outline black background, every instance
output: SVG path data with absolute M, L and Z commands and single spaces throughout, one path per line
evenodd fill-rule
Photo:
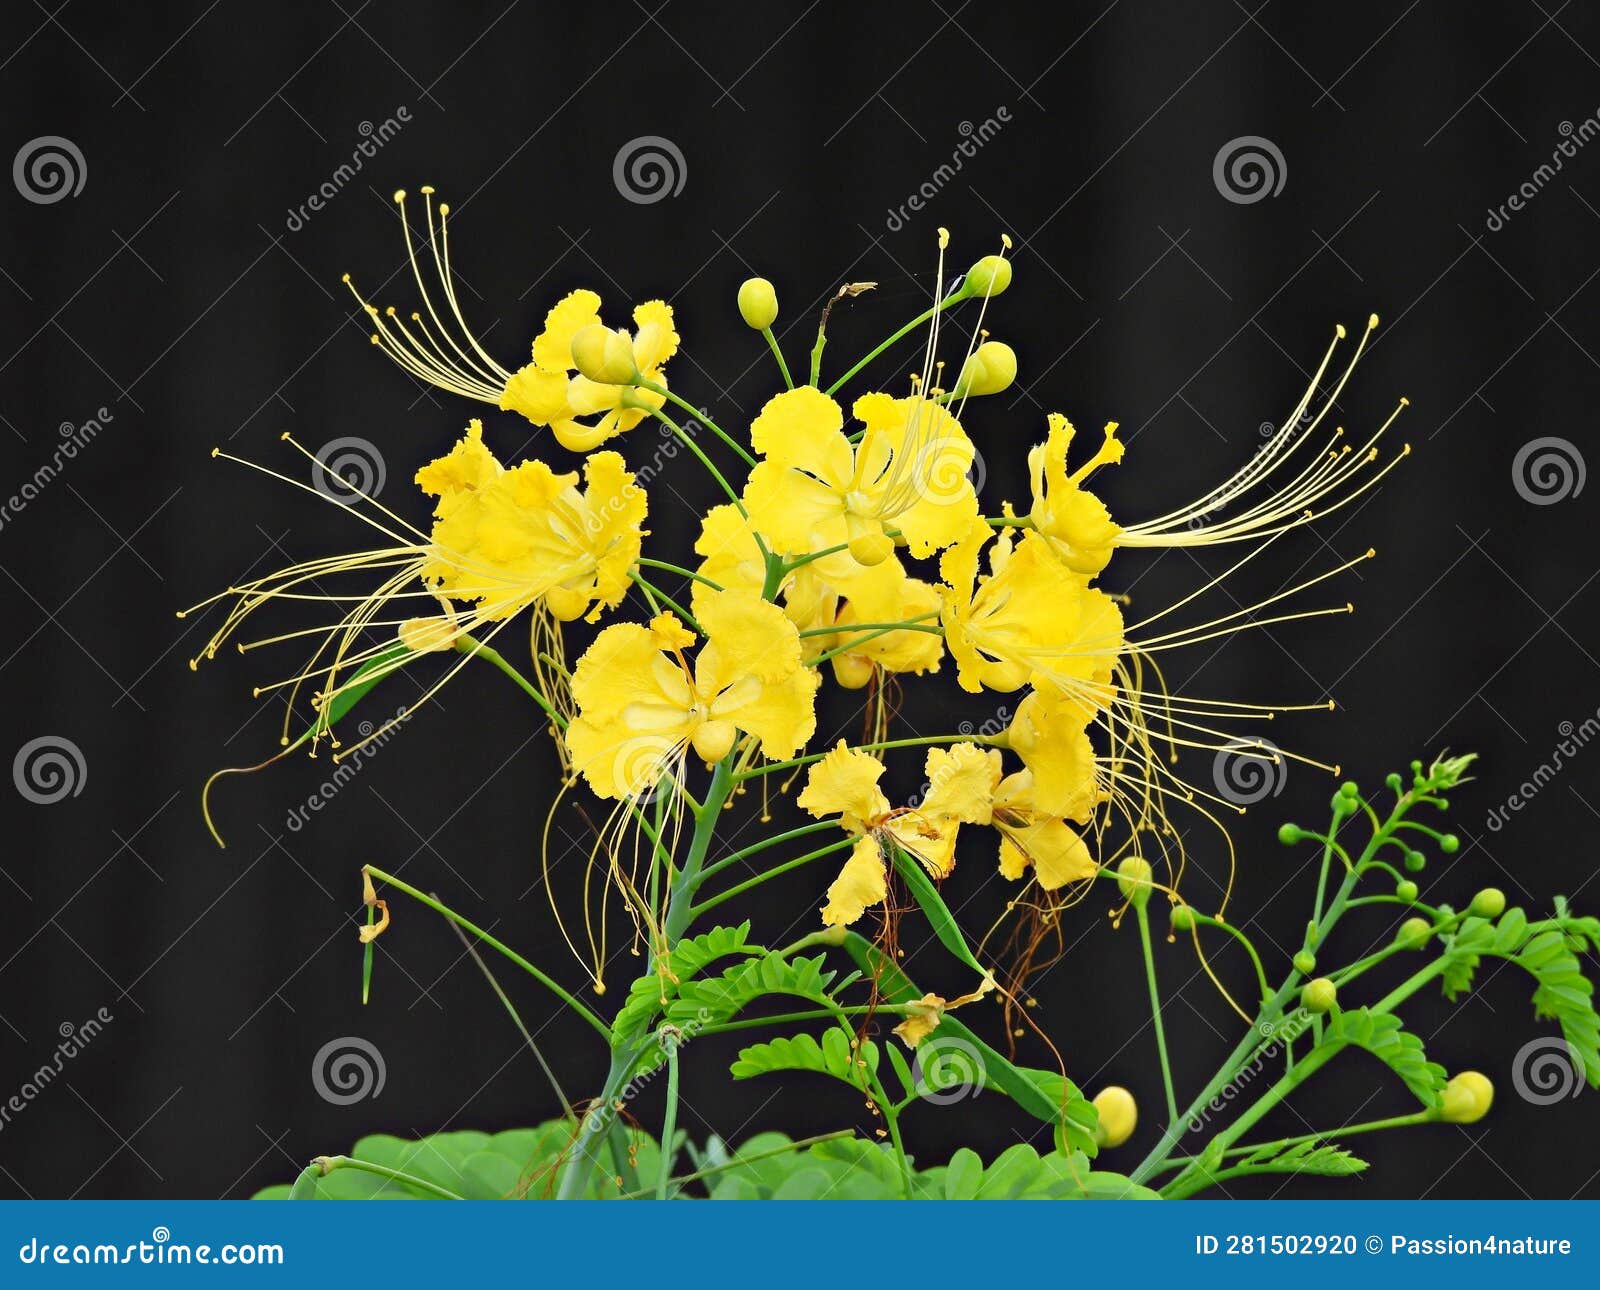
M 390 190 L 432 181 L 452 201 L 466 307 L 502 360 L 518 358 L 550 302 L 577 285 L 595 286 L 611 305 L 667 297 L 686 337 L 673 386 L 741 428 L 774 386 L 766 356 L 731 307 L 739 279 L 760 271 L 778 283 L 790 357 L 808 350 L 818 301 L 844 280 L 877 279 L 880 291 L 839 315 L 832 362 L 900 323 L 931 288 L 935 227 L 951 228 L 958 268 L 1013 234 L 1017 281 L 989 322 L 1022 356 L 1017 387 L 967 409 L 993 502 L 1025 496 L 1024 455 L 1051 409 L 1128 428 L 1127 461 L 1100 479 L 1118 517 L 1158 514 L 1240 465 L 1293 403 L 1336 322 L 1386 321 L 1338 413 L 1357 431 L 1409 396 L 1399 432 L 1417 455 L 1361 506 L 1281 545 L 1240 590 L 1267 591 L 1376 546 L 1380 557 L 1331 589 L 1357 616 L 1276 628 L 1176 659 L 1172 680 L 1193 693 L 1341 704 L 1337 714 L 1280 722 L 1273 734 L 1376 787 L 1386 771 L 1444 748 L 1481 751 L 1480 779 L 1458 795 L 1459 855 L 1422 875 L 1426 897 L 1460 902 L 1491 881 L 1536 910 L 1561 890 L 1592 911 L 1599 752 L 1585 751 L 1499 833 L 1484 820 L 1600 703 L 1593 633 L 1595 492 L 1533 506 L 1513 487 L 1512 459 L 1529 439 L 1556 434 L 1591 456 L 1600 331 L 1600 144 L 1579 152 L 1501 232 L 1484 221 L 1600 104 L 1600 16 L 1582 4 L 1059 4 L 512 4 L 104 5 L 51 1 L 9 8 L 0 91 L 6 156 L 41 134 L 69 137 L 87 160 L 83 192 L 49 205 L 0 192 L 0 490 L 18 489 L 54 451 L 62 426 L 110 412 L 105 431 L 0 531 L 4 757 L 41 734 L 71 739 L 88 767 L 77 797 L 36 806 L 5 786 L 0 970 L 0 1096 L 52 1055 L 59 1027 L 107 1007 L 116 1019 L 0 1137 L 0 1189 L 22 1196 L 244 1195 L 366 1132 L 502 1127 L 552 1116 L 556 1098 L 446 925 L 404 903 L 381 947 L 373 1003 L 358 1003 L 358 865 L 370 859 L 439 894 L 578 986 L 537 879 L 538 832 L 553 788 L 554 754 L 518 694 L 489 669 L 461 676 L 298 834 L 284 823 L 330 768 L 296 760 L 220 791 L 221 853 L 202 830 L 197 792 L 208 771 L 273 752 L 278 711 L 249 692 L 290 669 L 292 651 L 187 667 L 208 629 L 172 613 L 239 578 L 367 540 L 338 508 L 207 456 L 214 444 L 307 477 L 278 436 L 369 438 L 386 459 L 386 503 L 424 518 L 410 475 L 480 413 L 497 450 L 563 454 L 517 419 L 420 388 L 374 353 L 338 279 L 344 269 L 409 309 Z M 1428 993 L 1406 1015 L 1440 1062 L 1487 1071 L 1500 1089 L 1490 1120 L 1366 1142 L 1376 1168 L 1359 1180 L 1292 1182 L 1287 1195 L 1597 1196 L 1596 1099 L 1533 1107 L 1511 1090 L 1514 1054 L 1537 1034 L 1524 977 L 1501 970 L 1454 1011 Z M 1084 1088 L 1128 1084 L 1147 1113 L 1122 1168 L 1153 1142 L 1160 1096 L 1132 926 L 1114 934 L 1099 895 L 1070 915 L 1073 952 L 1042 980 L 1040 1014 Z M 1280 794 L 1236 826 L 1243 863 L 1234 909 L 1279 967 L 1306 917 L 1309 858 L 1272 840 L 1281 818 L 1320 822 L 1333 780 L 1292 766 Z M 871 1125 L 859 1101 L 820 1083 L 729 1085 L 720 1038 L 688 1058 L 683 1123 L 696 1138 Z M 1196 1089 L 1232 1042 L 1236 1024 L 1183 945 L 1160 946 L 1181 1085 Z M 1268 1123 L 1286 1134 L 1406 1109 L 1406 1095 L 1372 1063 L 1348 1057 Z M 971 1141 L 989 1156 L 1033 1129 L 1008 1102 L 989 1096 L 908 1115 L 910 1144 L 926 1164 Z M 521 1010 L 574 1098 L 596 1091 L 604 1059 L 591 1033 L 515 982 Z M 340 1108 L 316 1096 L 309 1064 L 326 1040 L 365 1036 L 387 1060 L 381 1097 Z M 625 201 L 611 179 L 617 150 L 641 134 L 669 138 L 685 158 L 682 192 L 650 205 Z M 1159 607 L 1223 566 L 1225 552 L 1120 557 L 1106 580 Z M 1282 193 L 1248 205 L 1223 199 L 1212 158 L 1241 135 L 1266 135 L 1287 162 Z M 750 904 L 761 940 L 779 945 L 813 924 L 825 871 L 802 869 Z M 651 496 L 658 552 L 681 548 L 704 488 L 681 456 Z M 298 232 L 287 219 L 400 106 L 411 122 Z M 1004 895 L 987 843 L 967 850 L 946 894 L 982 927 Z M 948 676 L 907 691 L 915 727 L 992 716 L 993 697 L 956 695 Z M 887 217 L 1002 106 L 1010 121 L 898 230 Z M 912 960 L 932 988 L 965 988 L 939 954 Z M 572 901 L 582 854 L 558 847 L 558 898 Z M 1195 829 L 1198 869 L 1221 875 L 1221 846 Z M 1355 956 L 1391 932 L 1377 914 L 1344 947 Z M 834 697 L 821 733 L 855 727 L 852 705 Z M 659 443 L 647 426 L 620 445 L 640 465 Z M 1244 989 L 1247 965 L 1219 951 L 1227 981 Z

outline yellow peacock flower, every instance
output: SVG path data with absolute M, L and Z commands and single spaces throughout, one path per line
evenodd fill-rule
M 906 542 L 914 556 L 926 557 L 958 540 L 978 515 L 977 499 L 968 476 L 975 450 L 957 420 L 934 397 L 916 393 L 899 399 L 877 392 L 857 399 L 851 411 L 865 425 L 858 443 L 845 436 L 843 410 L 830 396 L 808 386 L 778 394 L 768 402 L 751 427 L 752 445 L 762 458 L 752 470 L 742 499 L 752 526 L 776 553 L 792 556 L 837 552 L 823 561 L 847 554 L 862 566 L 880 563 L 891 555 L 897 538 Z
M 935 879 L 947 877 L 954 867 L 957 837 L 961 823 L 984 824 L 991 820 L 991 792 L 999 776 L 999 754 L 967 742 L 928 750 L 925 768 L 929 789 L 919 805 L 894 809 L 877 784 L 885 768 L 879 757 L 841 742 L 812 766 L 797 805 L 821 820 L 836 815 L 843 830 L 860 838 L 830 889 L 821 915 L 825 926 L 846 926 L 858 920 L 868 908 L 887 898 L 886 849 L 896 847 L 913 857 Z
M 337 622 L 241 644 L 241 652 L 276 643 L 311 638 L 319 643 L 300 673 L 256 690 L 257 695 L 289 688 L 282 741 L 287 745 L 294 699 L 304 684 L 313 683 L 313 749 L 321 737 L 334 738 L 321 718 L 345 694 L 410 664 L 420 654 L 456 650 L 464 657 L 425 693 L 420 703 L 431 697 L 514 616 L 531 606 L 554 618 L 596 617 L 622 600 L 641 547 L 648 499 L 616 453 L 598 452 L 585 461 L 583 489 L 576 472 L 557 474 L 542 462 L 528 460 L 508 469 L 482 444 L 481 424 L 474 420 L 452 451 L 417 472 L 416 483 L 436 501 L 432 529 L 425 533 L 370 497 L 347 509 L 390 541 L 374 549 L 309 561 L 236 586 L 194 608 L 229 600 L 228 613 L 200 656 L 209 659 L 262 605 L 282 600 L 321 602 L 338 608 Z M 384 575 L 378 587 L 355 593 L 330 590 L 328 584 L 346 575 Z M 214 453 L 324 497 L 315 488 L 220 451 Z M 325 474 L 328 468 L 288 436 L 284 437 Z M 469 634 L 482 624 L 489 628 L 482 642 Z M 396 718 L 361 740 L 376 738 L 393 725 Z
M 549 426 L 559 442 L 573 452 L 586 452 L 632 427 L 664 402 L 662 394 L 634 383 L 639 379 L 665 387 L 664 367 L 680 344 L 671 307 L 660 301 L 646 302 L 632 311 L 636 331 L 606 333 L 599 315 L 600 297 L 590 290 L 573 291 L 552 308 L 532 346 L 532 361 L 518 370 L 508 369 L 491 356 L 467 324 L 459 304 L 449 253 L 447 203 L 434 204 L 432 186 L 424 186 L 426 237 L 419 248 L 408 218 L 404 189 L 395 193 L 410 265 L 423 307 L 409 314 L 409 325 L 392 306 L 381 310 L 363 298 L 348 273 L 343 279 L 374 324 L 372 342 L 407 372 L 430 385 L 522 415 L 536 425 Z M 603 360 L 584 375 L 573 351 L 581 336 L 580 352 L 593 352 Z M 423 273 L 422 260 L 432 259 L 432 275 Z
M 689 747 L 708 765 L 726 758 L 741 733 L 752 737 L 766 757 L 793 757 L 815 729 L 814 699 L 820 677 L 802 661 L 799 634 L 777 605 L 735 590 L 704 597 L 697 612 L 707 637 L 691 664 L 686 652 L 698 639 L 673 613 L 659 614 L 649 625 L 617 624 L 603 630 L 578 662 L 571 684 L 578 714 L 564 736 L 573 766 L 602 798 L 629 800 L 651 793 L 664 777 L 676 777 Z

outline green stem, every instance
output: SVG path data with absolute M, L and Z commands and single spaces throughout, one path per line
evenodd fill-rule
M 629 578 L 644 590 L 648 597 L 657 598 L 664 603 L 692 630 L 702 637 L 706 634 L 693 615 L 680 604 L 647 579 L 636 569 L 629 569 Z
M 762 329 L 762 334 L 769 346 L 777 362 L 787 389 L 792 390 L 794 385 L 787 363 L 780 346 L 770 327 Z
M 755 457 L 708 416 L 665 386 L 641 379 L 637 383 L 640 387 L 661 395 L 682 409 L 690 413 L 697 420 L 708 428 L 742 459 L 746 466 L 753 467 L 756 463 Z M 675 426 L 677 432 L 689 446 L 693 447 L 692 438 Z M 662 415 L 657 411 L 656 416 Z
M 702 881 L 707 879 L 741 861 L 772 847 L 816 833 L 835 829 L 839 826 L 835 820 L 820 820 L 764 839 L 740 850 L 702 869 Z
M 1166 1100 L 1169 1126 L 1177 1123 L 1178 1111 L 1166 1040 L 1147 909 L 1147 899 L 1136 899 L 1134 903 L 1149 992 L 1152 1019 Z
M 697 918 L 711 909 L 789 871 L 796 869 L 816 860 L 854 846 L 857 838 L 847 837 L 840 841 L 798 857 L 759 874 L 695 905 L 691 911 L 691 918 Z
M 833 395 L 880 355 L 913 331 L 930 321 L 935 315 L 966 298 L 966 294 L 962 289 L 952 293 L 902 326 L 872 349 L 826 389 L 825 394 Z M 820 335 L 816 358 L 820 359 Z M 815 365 L 813 371 L 813 384 L 816 380 Z
M 366 865 L 363 870 L 373 877 L 399 890 L 448 919 L 506 957 L 558 996 L 604 1038 L 609 1043 L 612 1039 L 612 1032 L 605 1022 L 563 987 L 526 959 L 484 930 L 447 907 L 432 897 L 372 865 Z
M 620 1119 L 613 1118 L 610 1123 L 608 1134 L 608 1144 L 620 1183 L 621 1190 L 626 1191 L 638 1190 L 640 1183 L 638 1174 L 630 1156 L 627 1130 Z
M 565 729 L 566 720 L 554 707 L 547 698 L 493 647 L 472 637 L 468 634 L 463 633 L 455 639 L 454 647 L 457 651 L 472 657 L 479 657 L 492 664 L 510 678 L 541 707 L 549 718 L 560 728 Z
M 1194 912 L 1194 918 L 1197 924 L 1214 928 L 1226 932 L 1243 946 L 1251 959 L 1257 980 L 1259 993 L 1258 998 L 1261 1006 L 1265 1006 L 1271 998 L 1273 993 L 1268 983 L 1263 964 L 1255 947 L 1243 931 L 1224 921 Z
M 857 751 L 875 752 L 914 747 L 924 747 L 948 744 L 966 739 L 981 743 L 986 742 L 983 738 L 971 735 L 948 734 L 936 736 L 921 736 L 853 745 Z M 740 782 L 775 772 L 787 770 L 811 764 L 827 756 L 829 752 L 819 752 L 783 761 L 766 763 L 761 766 L 740 773 L 734 778 Z
M 721 585 L 697 572 L 671 562 L 642 556 L 634 562 L 638 565 L 671 573 L 706 586 L 715 591 L 724 590 Z
M 337 1170 L 346 1169 L 372 1174 L 426 1193 L 438 1199 L 453 1200 L 463 1200 L 461 1196 L 429 1181 L 390 1167 L 348 1156 L 340 1155 L 318 1157 L 313 1160 L 311 1167 L 320 1170 L 320 1176 L 324 1176 Z
M 920 630 L 942 635 L 942 629 L 931 627 L 921 627 L 899 624 L 895 624 L 880 629 L 865 632 L 844 643 L 822 653 L 809 661 L 809 665 L 814 666 L 830 659 L 839 654 L 852 651 L 869 641 L 898 630 Z
M 652 414 L 668 427 L 699 461 L 728 497 L 740 510 L 741 515 L 746 514 L 740 496 L 712 461 L 687 432 L 661 410 L 657 409 Z M 757 536 L 758 544 L 761 539 Z
M 727 1022 L 706 1025 L 697 1031 L 697 1036 L 753 1029 L 766 1026 L 798 1023 L 819 1020 L 836 1019 L 840 1016 L 909 1015 L 921 1006 L 916 1004 L 894 1004 L 880 1002 L 866 1005 L 841 1005 L 836 1007 L 801 1010 L 783 1014 L 736 1018 Z
M 676 1042 L 670 1042 L 665 1049 L 668 1069 L 666 1103 L 660 1145 L 660 1164 L 656 1190 L 656 1200 L 667 1200 L 671 1176 L 671 1167 L 676 1154 L 673 1145 L 675 1139 L 679 1092 L 679 1068 L 678 1047 Z
M 910 620 L 889 623 L 879 622 L 860 623 L 854 622 L 843 625 L 836 625 L 802 630 L 799 634 L 802 638 L 826 635 L 833 635 L 856 631 L 872 631 L 876 633 L 880 631 L 911 630 L 935 634 L 942 634 L 942 628 L 924 623 L 925 619 L 937 617 L 937 613 L 932 613 Z

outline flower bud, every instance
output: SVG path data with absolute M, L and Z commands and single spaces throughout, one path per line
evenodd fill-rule
M 1335 1006 L 1337 999 L 1337 988 L 1331 980 L 1325 977 L 1321 977 L 1308 982 L 1301 992 L 1301 1003 L 1306 1010 L 1313 1013 L 1326 1013 Z
M 991 297 L 1001 295 L 1009 286 L 1012 279 L 1012 264 L 1001 255 L 991 254 L 980 259 L 970 268 L 964 279 L 963 287 L 967 295 L 978 297 Z
M 1279 827 L 1277 836 L 1280 843 L 1287 846 L 1297 845 L 1304 837 L 1303 831 L 1295 824 L 1287 822 Z
M 1415 949 L 1421 948 L 1428 940 L 1432 931 L 1431 923 L 1420 917 L 1413 917 L 1405 920 L 1397 931 L 1396 940 L 1405 947 Z
M 871 680 L 874 670 L 874 662 L 866 656 L 845 653 L 836 655 L 831 660 L 836 681 L 844 689 L 856 690 L 865 687 Z
M 747 325 L 758 331 L 763 331 L 771 327 L 778 314 L 778 303 L 774 287 L 770 281 L 760 277 L 748 279 L 740 285 L 737 298 L 739 312 Z
M 730 720 L 710 720 L 700 725 L 691 736 L 691 742 L 696 753 L 709 765 L 719 762 L 729 754 L 737 736 L 737 729 Z
M 1471 914 L 1488 919 L 1498 918 L 1506 907 L 1506 898 L 1504 892 L 1497 888 L 1489 887 L 1479 891 L 1473 898 L 1469 910 Z
M 848 545 L 849 554 L 858 563 L 864 566 L 872 567 L 882 563 L 892 555 L 894 548 L 894 540 L 881 531 L 860 533 L 850 538 Z
M 1468 1070 L 1458 1073 L 1449 1080 L 1443 1093 L 1438 1117 L 1447 1123 L 1470 1124 L 1482 1119 L 1492 1107 L 1494 1091 L 1491 1081 L 1480 1072 Z
M 1302 975 L 1307 975 L 1316 969 L 1316 958 L 1310 950 L 1303 949 L 1294 956 L 1292 963 L 1295 971 Z
M 1416 883 L 1408 879 L 1404 879 L 1397 883 L 1395 890 L 1396 898 L 1408 904 L 1415 902 L 1419 894 L 1419 889 Z
M 574 365 L 583 376 L 599 384 L 620 385 L 631 384 L 637 374 L 631 339 L 626 333 L 614 331 L 596 323 L 580 329 L 572 339 L 571 352 Z
M 953 392 L 959 397 L 983 396 L 1003 391 L 1014 382 L 1017 372 L 1017 358 L 1010 346 L 998 341 L 987 341 L 979 346 L 966 360 Z
M 1092 1100 L 1099 1114 L 1099 1121 L 1096 1131 L 1096 1140 L 1099 1145 L 1112 1148 L 1122 1145 L 1130 1138 L 1137 1124 L 1137 1106 L 1133 1095 L 1125 1088 L 1113 1085 L 1102 1089 Z
M 1441 852 L 1448 855 L 1456 853 L 1460 847 L 1459 838 L 1453 834 L 1444 834 L 1439 837 L 1438 841 Z
M 1420 872 L 1426 867 L 1426 857 L 1421 851 L 1411 850 L 1406 853 L 1404 862 L 1407 870 L 1411 872 Z
M 589 610 L 593 598 L 583 592 L 558 586 L 548 589 L 543 598 L 544 605 L 556 620 L 564 622 L 574 621 Z
M 1137 908 L 1143 909 L 1148 903 L 1153 877 L 1153 869 L 1147 861 L 1137 856 L 1128 856 L 1119 863 L 1117 885 L 1122 896 Z
M 1173 906 L 1170 917 L 1170 926 L 1174 932 L 1188 932 L 1193 930 L 1196 925 L 1194 913 L 1191 907 L 1184 905 Z

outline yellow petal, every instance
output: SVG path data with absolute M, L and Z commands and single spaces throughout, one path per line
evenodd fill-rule
M 827 890 L 827 902 L 822 910 L 822 920 L 826 926 L 846 926 L 858 920 L 868 907 L 881 903 L 887 896 L 886 870 L 877 840 L 870 834 L 859 839 L 839 875 Z
M 574 335 L 585 327 L 600 323 L 600 298 L 594 291 L 579 289 L 564 297 L 547 314 L 543 331 L 534 340 L 531 353 L 535 363 L 548 371 L 563 373 L 572 370 L 571 345 Z
M 598 725 L 582 717 L 572 721 L 563 735 L 572 767 L 581 774 L 598 797 L 623 800 L 650 792 L 679 755 L 689 730 L 687 714 L 678 726 L 639 734 L 628 722 L 620 720 Z
M 1024 798 L 1028 810 L 1085 823 L 1104 796 L 1093 747 L 1085 728 L 1085 719 L 1076 701 L 1048 691 L 1037 691 L 1023 699 L 1008 729 L 1007 742 L 1028 767 L 1026 780 L 1011 775 L 1004 786 L 1007 794 Z
M 630 704 L 681 702 L 686 710 L 691 704 L 681 668 L 662 654 L 663 636 L 640 624 L 622 623 L 603 628 L 579 660 L 572 678 L 572 695 L 581 715 L 593 725 L 604 726 L 616 721 Z
M 699 621 L 709 640 L 696 668 L 704 684 L 720 690 L 742 676 L 755 676 L 765 681 L 784 679 L 802 666 L 798 630 L 778 606 L 746 592 L 725 591 L 707 594 L 702 600 Z
M 900 1037 L 907 1047 L 914 1049 L 938 1026 L 946 1009 L 946 1000 L 938 994 L 928 992 L 919 1000 L 909 1005 L 904 1020 L 893 1028 L 893 1033 Z
M 770 459 L 758 462 L 747 479 L 742 500 L 752 527 L 764 537 L 773 551 L 788 555 L 808 554 L 844 544 L 849 540 L 843 495 L 835 488 L 798 469 Z
M 673 311 L 670 305 L 658 300 L 644 303 L 636 307 L 633 313 L 636 330 L 633 342 L 635 362 L 639 371 L 648 376 L 656 372 L 676 353 L 680 339 L 675 327 Z
M 414 481 L 425 493 L 441 498 L 454 493 L 482 488 L 494 480 L 502 471 L 502 465 L 482 442 L 482 422 L 475 418 L 469 422 L 466 432 L 449 453 L 419 470 Z
M 769 400 L 751 426 L 751 442 L 756 452 L 775 464 L 800 467 L 833 486 L 848 484 L 853 467 L 854 453 L 842 430 L 844 413 L 834 400 L 809 385 L 779 394 Z
M 1083 839 L 1071 826 L 1058 819 L 1041 819 L 1018 825 L 1008 825 L 1001 830 L 1001 873 L 1010 878 L 1020 877 L 1026 865 L 1031 865 L 1041 888 L 1051 892 L 1071 882 L 1093 878 L 1098 871 L 1098 866 Z
M 567 403 L 568 380 L 565 373 L 544 368 L 535 363 L 531 363 L 512 374 L 502 393 L 499 406 L 502 410 L 517 412 L 536 425 L 547 425 L 570 417 L 572 412 Z
M 930 748 L 925 759 L 925 772 L 929 787 L 919 809 L 924 815 L 953 818 L 966 823 L 986 824 L 990 822 L 993 794 L 1001 779 L 1001 756 L 998 750 L 981 748 L 972 742 L 961 742 L 946 749 Z
M 878 782 L 885 770 L 882 760 L 870 753 L 849 747 L 843 739 L 835 747 L 810 767 L 804 789 L 796 800 L 796 805 L 820 819 L 837 814 L 847 829 L 859 831 L 889 811 L 889 802 L 878 786 Z

